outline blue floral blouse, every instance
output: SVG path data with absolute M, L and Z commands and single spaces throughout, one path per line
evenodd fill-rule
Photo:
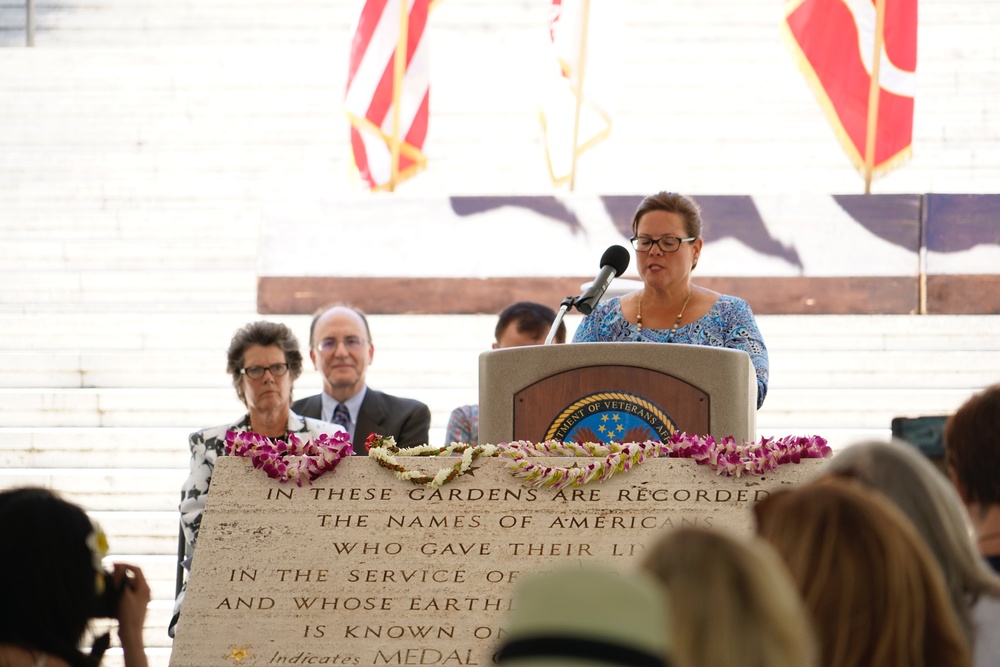
M 619 297 L 614 297 L 598 304 L 577 328 L 572 342 L 638 342 L 677 343 L 723 347 L 742 350 L 748 354 L 755 369 L 757 380 L 757 408 L 761 407 L 767 392 L 769 370 L 767 350 L 749 305 L 745 300 L 722 294 L 706 315 L 692 323 L 677 328 L 671 337 L 671 329 L 652 329 L 644 328 L 640 331 L 623 316 Z
M 450 415 L 446 430 L 445 447 L 455 442 L 470 444 L 475 446 L 479 445 L 478 438 L 479 410 L 478 404 L 456 407 Z

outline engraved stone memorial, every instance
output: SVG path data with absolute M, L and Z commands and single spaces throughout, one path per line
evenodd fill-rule
M 488 665 L 502 633 L 512 586 L 521 576 L 557 566 L 599 564 L 633 569 L 650 541 L 671 528 L 691 525 L 748 532 L 752 525 L 751 505 L 775 488 L 811 478 L 823 461 L 814 458 L 786 464 L 764 475 L 720 476 L 712 467 L 681 458 L 654 458 L 603 482 L 563 488 L 533 487 L 512 476 L 503 459 L 479 458 L 466 473 L 436 489 L 401 481 L 371 460 L 352 456 L 310 485 L 279 484 L 253 468 L 248 458 L 222 457 L 216 466 L 170 663 L 172 667 L 291 665 L 432 666 Z M 583 465 L 594 459 L 540 458 L 533 462 L 553 466 Z M 413 466 L 429 471 L 456 458 L 412 458 Z

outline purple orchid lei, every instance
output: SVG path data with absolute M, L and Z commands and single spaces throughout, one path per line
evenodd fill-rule
M 340 461 L 354 453 L 352 444 L 347 433 L 339 432 L 331 436 L 321 433 L 317 439 L 303 442 L 293 433 L 288 434 L 287 440 L 268 438 L 256 432 L 238 432 L 229 430 L 226 435 L 225 451 L 227 455 L 250 458 L 254 467 L 262 470 L 271 478 L 284 482 L 293 481 L 301 488 L 303 481 L 309 484 L 324 473 L 334 469 Z
M 738 477 L 745 473 L 761 475 L 770 472 L 774 472 L 779 465 L 789 463 L 798 463 L 803 459 L 832 457 L 832 451 L 824 438 L 817 436 L 787 436 L 776 438 L 763 438 L 759 441 L 738 445 L 730 435 L 717 442 L 713 436 L 693 436 L 682 433 L 674 433 L 664 445 L 669 452 L 660 455 L 664 456 L 692 458 L 701 465 L 709 465 L 717 469 L 719 474 Z

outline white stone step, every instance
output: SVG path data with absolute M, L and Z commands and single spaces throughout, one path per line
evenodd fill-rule
M 4 368 L 2 384 L 10 388 L 113 388 L 117 387 L 176 388 L 192 387 L 215 388 L 231 385 L 232 379 L 226 372 L 224 351 L 155 350 L 127 351 L 117 352 L 86 352 L 0 351 L 0 367 Z M 416 383 L 424 387 L 449 388 L 456 386 L 477 386 L 478 351 L 424 350 L 388 350 L 378 350 L 378 368 L 373 367 L 370 383 L 378 380 L 378 386 L 403 386 Z M 300 396 L 311 386 L 319 390 L 323 379 L 306 357 L 302 376 L 295 383 Z
M 940 351 L 957 350 L 1000 350 L 1000 316 L 993 315 L 771 315 L 758 316 L 758 323 L 769 350 L 827 351 L 852 350 Z
M 153 350 L 189 350 L 214 352 L 224 369 L 226 352 L 233 333 L 249 321 L 266 320 L 284 323 L 292 329 L 304 350 L 308 343 L 311 315 L 258 314 L 253 306 L 242 311 L 156 313 L 157 304 L 147 304 L 143 308 L 125 312 L 103 313 L 98 317 L 72 310 L 32 313 L 9 313 L 0 308 L 0 350 L 58 350 L 66 345 L 66 331 L 72 332 L 72 349 L 84 351 Z M 380 369 L 382 352 L 407 350 L 447 349 L 477 353 L 491 348 L 496 320 L 495 315 L 369 315 L 369 322 L 376 350 L 376 360 L 371 369 Z M 574 328 L 581 317 L 567 317 L 567 328 Z
M 168 200 L 202 206 L 208 203 L 223 209 L 245 211 L 258 207 L 266 198 L 266 193 L 291 188 L 302 175 L 285 175 L 276 181 L 270 174 L 261 172 L 197 173 L 165 172 L 150 178 L 137 178 L 127 173 L 117 173 L 99 181 L 84 172 L 77 178 L 68 178 L 64 183 L 52 183 L 34 179 L 12 182 L 9 178 L 0 183 L 0 206 L 15 205 L 27 205 L 41 198 L 52 201 L 79 201 L 90 207 L 104 200 L 119 205 L 150 200 Z
M 209 207 L 186 206 L 172 201 L 145 202 L 141 205 L 121 205 L 111 206 L 96 204 L 87 205 L 82 201 L 68 202 L 48 201 L 24 205 L 7 204 L 4 208 L 5 214 L 0 220 L 0 234 L 11 240 L 89 240 L 112 239 L 161 243 L 196 238 L 229 239 L 238 246 L 245 238 L 255 242 L 262 223 L 259 213 L 251 211 L 231 210 L 217 206 Z
M 182 484 L 189 473 L 185 468 L 148 470 L 136 468 L 83 469 L 60 467 L 56 468 L 11 468 L 0 471 L 0 487 L 38 486 L 57 489 L 69 500 L 93 512 L 109 512 L 123 514 L 138 512 L 162 512 L 176 511 Z
M 153 301 L 195 304 L 199 303 L 232 308 L 239 306 L 245 308 L 256 300 L 256 276 L 246 270 L 216 270 L 204 269 L 197 272 L 156 270 L 142 271 L 90 270 L 67 270 L 52 272 L 44 270 L 31 270 L 13 271 L 5 269 L 0 271 L 0 283 L 4 284 L 4 307 L 16 303 L 36 304 L 40 302 L 56 303 L 117 304 Z
M 966 389 L 986 386 L 1000 379 L 1000 350 L 886 350 L 839 351 L 775 349 L 769 353 L 770 371 L 770 386 L 773 391 L 823 387 L 834 388 L 883 389 L 920 387 L 950 389 Z
M 49 146 L 61 153 L 78 156 L 83 148 L 97 148 L 95 159 L 131 146 L 133 156 L 144 156 L 152 145 L 172 154 L 180 146 L 167 143 L 169 130 L 178 133 L 182 147 L 197 152 L 206 148 L 188 141 L 193 134 L 205 138 L 208 147 L 221 145 L 253 155 L 256 145 L 240 147 L 235 141 L 252 129 L 274 133 L 256 138 L 263 147 L 275 147 L 283 137 L 299 139 L 289 148 L 298 153 L 310 147 L 305 135 L 314 131 L 325 141 L 345 126 L 337 96 L 333 94 L 339 74 L 327 71 L 330 76 L 317 77 L 312 68 L 334 56 L 332 51 L 266 49 L 266 53 L 233 51 L 229 49 L 139 52 L 133 67 L 108 73 L 90 51 L 44 49 L 28 63 L 10 55 L 11 68 L 0 72 L 0 88 L 10 90 L 0 117 L 14 126 L 0 129 L 0 137 L 9 146 Z M 252 75 L 262 67 L 274 67 L 276 62 L 290 73 L 281 81 L 282 97 L 269 94 Z M 61 89 L 73 83 L 62 78 L 67 69 L 77 78 L 71 99 L 80 106 L 69 110 Z M 28 65 L 53 70 L 53 79 L 45 83 L 31 79 Z M 49 127 L 69 143 L 58 144 L 40 130 Z M 70 131 L 81 126 L 98 130 L 98 137 Z M 119 88 L 128 93 L 108 96 L 108 88 Z M 132 144 L 103 142 L 130 137 Z M 121 58 L 119 50 L 108 57 Z M 218 130 L 219 135 L 210 135 L 208 130 Z M 118 118 L 120 126 L 109 122 Z
M 213 304 L 215 311 L 200 313 L 189 309 L 178 312 L 156 312 L 163 304 L 147 303 L 145 307 L 124 312 L 103 313 L 95 317 L 90 311 L 63 307 L 42 312 L 15 313 L 0 307 L 0 350 L 54 350 L 107 351 L 192 349 L 197 350 L 216 348 L 224 369 L 226 350 L 234 332 L 247 322 L 266 318 L 257 314 L 254 306 L 232 311 L 220 304 Z M 299 337 L 308 334 L 309 318 L 284 316 L 279 320 L 293 327 Z M 72 333 L 68 344 L 67 333 Z
M 233 389 L 225 386 L 215 389 L 189 388 L 172 389 L 154 388 L 113 388 L 68 390 L 27 388 L 23 389 L 0 388 L 0 425 L 7 427 L 173 427 L 193 430 L 233 422 L 245 413 L 245 407 L 239 402 Z M 384 391 L 421 400 L 430 406 L 433 425 L 443 428 L 452 409 L 462 403 L 467 393 L 460 390 L 427 388 L 420 389 L 387 387 L 383 386 Z M 317 391 L 302 390 L 301 396 L 306 396 Z
M 895 416 L 943 415 L 953 413 L 978 387 L 962 389 L 928 389 L 920 387 L 888 389 L 819 389 L 811 388 L 769 393 L 762 408 L 757 415 L 757 428 L 771 430 L 809 428 L 822 436 L 824 429 L 854 428 L 869 429 L 887 428 Z
M 772 347 L 769 355 L 772 389 L 820 387 L 890 388 L 923 385 L 928 387 L 963 388 L 987 385 L 1000 377 L 1000 350 L 894 351 L 865 350 L 821 351 L 785 350 Z M 232 382 L 225 370 L 223 354 L 217 351 L 179 350 L 125 350 L 120 352 L 0 351 L 0 367 L 4 368 L 3 385 L 9 388 L 105 388 L 126 387 L 149 388 L 217 388 Z M 377 367 L 372 367 L 371 382 L 378 381 L 378 386 L 418 385 L 425 388 L 474 388 L 478 386 L 478 350 L 383 350 L 379 350 Z M 296 382 L 298 396 L 321 386 L 322 378 L 306 358 L 302 375 Z
M 147 470 L 165 469 L 169 472 L 187 468 L 189 461 L 188 437 L 192 430 L 185 428 L 48 428 L 35 426 L 31 427 L 0 427 L 0 469 L 25 469 L 38 470 L 56 468 L 87 469 L 91 468 L 112 469 L 122 468 Z
M 234 239 L 197 239 L 194 235 L 189 239 L 182 239 L 166 242 L 143 239 L 126 240 L 112 239 L 92 240 L 70 239 L 57 240 L 53 239 L 8 240 L 0 246 L 0 263 L 6 271 L 35 269 L 39 266 L 45 266 L 49 272 L 88 270 L 97 270 L 141 272 L 153 270 L 199 272 L 210 266 L 214 271 L 243 270 L 255 263 L 257 252 L 257 239 L 238 238 Z M 225 244 L 232 253 L 219 256 L 218 244 Z
M 233 421 L 233 415 L 242 414 L 241 405 L 233 392 L 222 389 L 196 389 L 174 390 L 150 389 L 89 389 L 65 390 L 9 389 L 1 388 L 0 393 L 0 424 L 7 426 L 94 427 L 102 426 L 119 427 L 147 427 L 164 426 L 197 429 L 199 424 L 219 424 Z

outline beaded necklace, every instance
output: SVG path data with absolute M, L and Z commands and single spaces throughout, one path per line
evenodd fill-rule
M 668 336 L 668 341 L 672 340 L 673 335 L 676 331 L 682 319 L 685 310 L 691 297 L 693 290 L 689 289 L 687 296 L 677 316 Z M 637 321 L 637 331 L 642 332 L 642 317 L 641 312 L 642 300 L 644 295 L 644 291 L 640 293 L 638 306 Z

